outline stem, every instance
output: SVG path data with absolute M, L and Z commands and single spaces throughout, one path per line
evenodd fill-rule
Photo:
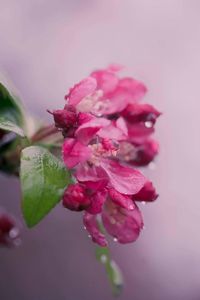
M 59 132 L 59 130 L 54 126 L 56 125 L 49 125 L 47 126 L 46 126 L 37 131 L 32 137 L 31 140 L 33 142 L 37 142 L 42 140 L 46 138 Z

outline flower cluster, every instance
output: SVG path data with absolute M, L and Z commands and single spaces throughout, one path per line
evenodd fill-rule
M 160 113 L 152 106 L 148 104 L 141 104 L 140 101 L 147 91 L 144 84 L 132 78 L 119 78 L 118 73 L 121 68 L 115 64 L 105 69 L 96 71 L 73 87 L 65 97 L 66 103 L 64 109 L 52 111 L 56 127 L 62 131 L 64 138 L 64 143 L 62 149 L 63 160 L 68 169 L 71 169 L 75 183 L 68 186 L 65 191 L 63 198 L 63 205 L 70 210 L 79 211 L 84 210 L 83 222 L 93 241 L 103 247 L 107 245 L 106 237 L 99 227 L 99 217 L 106 231 L 120 243 L 127 243 L 135 241 L 138 237 L 143 225 L 142 215 L 136 203 L 143 201 L 150 202 L 155 200 L 158 196 L 152 183 L 146 179 L 142 173 L 134 168 L 134 166 L 144 166 L 153 160 L 158 151 L 158 143 L 151 138 L 156 120 Z

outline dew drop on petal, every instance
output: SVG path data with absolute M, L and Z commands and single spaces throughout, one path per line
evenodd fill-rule
M 19 229 L 15 227 L 11 229 L 9 233 L 9 237 L 12 239 L 15 239 L 19 234 Z
M 113 240 L 114 242 L 118 242 L 118 238 L 117 240 L 116 236 Z
M 147 121 L 144 123 L 146 128 L 151 128 L 153 125 L 154 124 L 150 121 Z
M 143 204 L 141 205 L 146 205 L 146 202 L 144 201 L 140 202 Z
M 91 238 L 91 235 L 88 235 L 88 238 Z

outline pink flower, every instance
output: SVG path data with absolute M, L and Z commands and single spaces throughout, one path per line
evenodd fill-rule
M 12 216 L 5 212 L 0 211 L 0 246 L 10 247 L 18 245 L 18 244 L 20 241 L 20 231 L 18 225 L 16 221 Z
M 62 149 L 63 160 L 67 168 L 72 169 L 73 177 L 76 183 L 67 187 L 63 197 L 63 205 L 67 208 L 77 211 L 84 210 L 84 223 L 93 241 L 101 246 L 107 246 L 106 237 L 101 232 L 98 223 L 100 217 L 107 232 L 121 243 L 128 243 L 136 240 L 143 226 L 141 213 L 134 201 L 154 201 L 157 197 L 156 191 L 151 182 L 147 180 L 141 172 L 133 168 L 133 166 L 143 166 L 153 160 L 158 151 L 158 143 L 149 137 L 154 133 L 156 120 L 161 114 L 152 105 L 139 103 L 147 91 L 146 85 L 137 80 L 129 77 L 121 78 L 117 75 L 122 67 L 115 65 L 111 65 L 106 69 L 94 71 L 91 75 L 74 86 L 65 97 L 66 104 L 63 110 L 57 110 L 53 112 L 55 124 L 61 130 L 65 138 Z

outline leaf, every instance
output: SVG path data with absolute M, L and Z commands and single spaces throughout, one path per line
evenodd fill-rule
M 31 146 L 26 148 L 22 151 L 21 160 L 20 177 L 23 196 L 22 203 L 22 209 L 25 220 L 28 227 L 32 227 L 41 221 L 48 213 L 60 200 L 63 194 L 64 190 L 71 180 L 70 175 L 66 168 L 60 160 L 53 155 L 46 149 L 42 147 L 38 146 Z
M 112 260 L 110 256 L 110 252 L 108 248 L 106 247 L 96 247 L 96 256 L 97 260 L 101 262 L 105 267 L 106 273 L 112 287 L 113 293 L 116 297 L 117 296 L 121 293 L 123 286 L 123 279 L 121 271 L 119 267 L 114 260 Z
M 12 92 L 7 90 L 7 89 L 4 85 L 0 83 L 0 128 L 4 130 L 12 131 L 20 135 L 20 136 L 24 136 L 24 133 L 21 127 L 25 126 L 24 125 L 24 119 L 23 115 L 24 113 L 20 102 L 18 98 L 12 94 Z
M 8 119 L 5 118 L 7 117 L 1 116 L 0 117 L 0 128 L 4 130 L 13 132 L 21 136 L 22 137 L 26 136 L 25 135 L 23 129 L 21 128 L 17 125 Z

